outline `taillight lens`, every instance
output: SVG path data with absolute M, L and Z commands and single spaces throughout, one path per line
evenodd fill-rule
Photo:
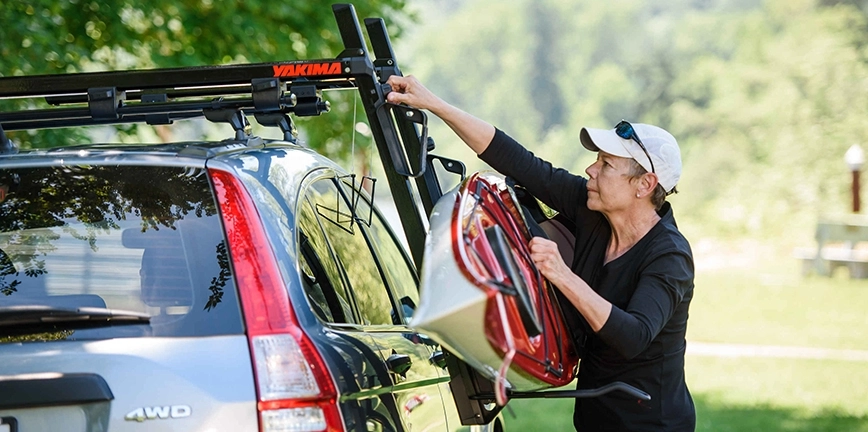
M 291 336 L 284 335 L 253 336 L 252 341 L 260 400 L 272 400 L 290 398 L 312 398 L 320 395 L 320 390 L 313 373 L 298 344 Z
M 258 399 L 257 408 L 260 414 L 260 430 L 264 432 L 293 431 L 344 431 L 344 427 L 337 404 L 336 389 L 322 358 L 307 335 L 303 332 L 290 306 L 289 297 L 256 208 L 246 189 L 234 175 L 226 171 L 211 169 L 210 174 L 219 203 L 243 311 L 255 371 Z
M 304 407 L 300 408 L 281 409 L 262 412 L 262 429 L 266 431 L 326 431 L 328 426 L 323 410 L 315 407 Z

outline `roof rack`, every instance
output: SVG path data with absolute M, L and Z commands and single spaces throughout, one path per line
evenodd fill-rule
M 373 62 L 369 57 L 354 8 L 351 4 L 335 4 L 333 10 L 345 49 L 336 58 L 251 64 L 8 77 L 0 77 L 0 99 L 21 98 L 44 98 L 50 108 L 0 112 L 0 146 L 12 148 L 3 139 L 6 131 L 131 123 L 170 124 L 176 120 L 204 117 L 212 121 L 229 123 L 236 130 L 236 139 L 244 139 L 248 116 L 252 114 L 261 125 L 280 127 L 286 140 L 294 142 L 295 129 L 290 116 L 315 116 L 330 110 L 320 93 L 329 89 L 354 88 L 359 91 L 393 196 L 396 201 L 412 255 L 418 265 L 421 261 L 428 213 L 442 194 L 434 170 L 426 169 L 431 160 L 440 159 L 449 170 L 463 175 L 463 163 L 428 154 L 434 143 L 427 136 L 427 120 L 424 112 L 386 102 L 385 95 L 391 90 L 385 81 L 391 76 L 400 74 L 384 22 L 381 18 L 367 18 L 364 22 L 375 56 Z M 410 180 L 415 178 L 418 201 Z

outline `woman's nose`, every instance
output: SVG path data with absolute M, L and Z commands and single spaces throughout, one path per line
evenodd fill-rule
M 596 174 L 597 170 L 598 161 L 596 161 L 587 167 L 585 171 L 587 175 L 591 178 L 595 177 L 595 172 Z

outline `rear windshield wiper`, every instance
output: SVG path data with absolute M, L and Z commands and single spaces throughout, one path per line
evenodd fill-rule
M 92 307 L 69 308 L 39 305 L 0 306 L 0 335 L 7 336 L 64 330 L 95 328 L 122 325 L 148 324 L 151 316 L 138 312 Z

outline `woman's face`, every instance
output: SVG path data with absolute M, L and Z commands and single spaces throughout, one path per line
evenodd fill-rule
M 599 151 L 595 162 L 585 170 L 589 178 L 587 185 L 588 191 L 588 198 L 587 205 L 590 210 L 599 211 L 605 214 L 610 214 L 626 208 L 634 203 L 637 191 L 633 180 L 629 175 L 631 163 L 630 159 L 619 157 Z

